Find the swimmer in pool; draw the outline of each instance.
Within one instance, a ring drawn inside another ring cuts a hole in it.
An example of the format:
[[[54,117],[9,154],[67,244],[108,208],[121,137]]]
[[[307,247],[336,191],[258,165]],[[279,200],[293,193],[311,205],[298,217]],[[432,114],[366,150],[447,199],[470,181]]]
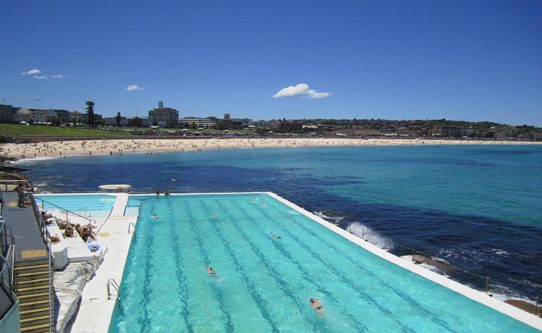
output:
[[[310,300],[310,304],[313,309],[319,314],[323,314],[324,309],[323,306],[319,300],[314,298],[311,298]]]
[[[218,275],[214,269],[213,267],[206,265],[205,267],[207,271],[208,274],[214,277],[218,277]]]
[[[280,240],[281,238],[279,235],[274,232],[271,232],[272,237],[276,240]]]
[[[159,220],[159,218],[157,214],[152,214],[151,217],[152,219]]]

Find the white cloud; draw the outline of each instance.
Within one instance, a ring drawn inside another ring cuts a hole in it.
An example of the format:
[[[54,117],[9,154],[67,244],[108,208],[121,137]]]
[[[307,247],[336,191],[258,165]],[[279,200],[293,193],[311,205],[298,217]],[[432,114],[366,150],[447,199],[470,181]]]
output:
[[[51,78],[56,79],[60,79],[64,78],[64,76],[60,74],[55,74],[57,75],[52,75]]]
[[[308,85],[309,84],[301,83],[294,86],[289,86],[278,91],[272,98],[279,98],[299,96],[306,96],[313,99],[319,99],[328,97],[331,93],[324,92],[320,92],[310,88]]]
[[[49,76],[47,75],[37,75],[33,76],[33,78],[42,80],[44,79],[48,79]]]
[[[139,90],[140,90],[144,89],[136,85],[129,85],[126,87],[126,91],[130,91],[128,92]]]
[[[29,70],[25,72],[19,73],[22,75],[36,75],[42,73],[41,70],[37,69],[32,69],[30,70]]]
[[[318,99],[325,98],[331,95],[330,93],[326,92],[319,92],[315,90],[311,89],[309,89],[307,93],[308,97],[314,99]]]

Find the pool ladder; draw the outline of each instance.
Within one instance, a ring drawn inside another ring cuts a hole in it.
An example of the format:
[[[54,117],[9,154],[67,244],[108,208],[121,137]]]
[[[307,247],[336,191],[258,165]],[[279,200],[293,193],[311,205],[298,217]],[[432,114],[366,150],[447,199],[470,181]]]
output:
[[[120,287],[117,282],[113,279],[109,279],[107,282],[107,290],[108,300],[110,300],[112,295],[111,290],[111,288],[115,289],[117,293],[117,298],[119,301],[120,303]]]
[[[135,224],[133,222],[129,222],[128,229],[128,234],[130,233],[132,226],[135,231]]]

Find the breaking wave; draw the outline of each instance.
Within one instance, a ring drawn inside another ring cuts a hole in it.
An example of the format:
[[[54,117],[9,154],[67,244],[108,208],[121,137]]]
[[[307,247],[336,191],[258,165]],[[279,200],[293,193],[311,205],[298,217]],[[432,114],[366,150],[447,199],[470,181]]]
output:
[[[387,251],[393,250],[393,242],[389,239],[381,235],[375,231],[371,228],[365,225],[358,222],[354,222],[348,226],[346,230],[360,238],[374,245]]]

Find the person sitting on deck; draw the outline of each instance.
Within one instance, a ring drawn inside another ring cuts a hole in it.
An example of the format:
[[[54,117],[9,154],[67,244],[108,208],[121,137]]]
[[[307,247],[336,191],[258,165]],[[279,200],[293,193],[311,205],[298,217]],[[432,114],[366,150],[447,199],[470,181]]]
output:
[[[276,240],[280,240],[281,238],[279,235],[274,232],[271,232],[272,237]]]
[[[164,195],[167,196],[171,195],[170,194],[170,193],[169,189],[165,189]]]
[[[205,267],[207,271],[208,274],[214,277],[218,277],[218,275],[214,269],[213,267],[206,265]]]
[[[44,224],[49,225],[53,223],[53,218],[52,214],[49,214],[45,212],[42,212],[41,215],[41,219]]]
[[[90,240],[94,240],[96,239],[96,235],[95,234],[92,230],[92,226],[90,225],[83,228],[81,233],[80,234],[81,238],[86,242]]]
[[[65,229],[64,234],[65,237],[74,237],[74,231],[73,227],[69,226],[68,225]]]

